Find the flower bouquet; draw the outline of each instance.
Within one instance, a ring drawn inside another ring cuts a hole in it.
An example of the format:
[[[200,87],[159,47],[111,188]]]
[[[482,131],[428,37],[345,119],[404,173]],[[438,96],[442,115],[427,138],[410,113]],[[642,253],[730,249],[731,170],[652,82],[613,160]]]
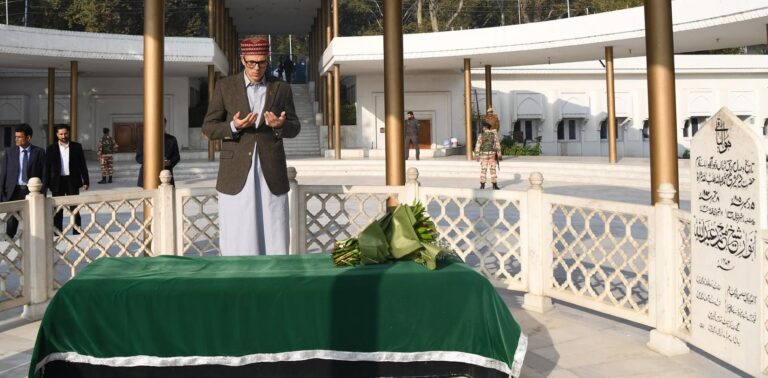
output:
[[[400,205],[392,212],[385,215],[369,224],[357,237],[335,242],[332,257],[335,266],[347,266],[379,264],[392,260],[413,260],[431,270],[435,269],[437,260],[457,255],[445,243],[438,241],[438,235],[434,223],[426,212],[425,208],[419,201],[411,205]]]

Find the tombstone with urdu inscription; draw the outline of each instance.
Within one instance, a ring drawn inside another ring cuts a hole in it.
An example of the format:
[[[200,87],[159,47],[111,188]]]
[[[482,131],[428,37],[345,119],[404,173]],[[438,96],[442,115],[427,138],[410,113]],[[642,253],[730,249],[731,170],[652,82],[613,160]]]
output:
[[[766,257],[762,253],[760,231],[766,228],[766,157],[762,139],[727,108],[722,108],[704,124],[692,140],[691,149],[691,340],[694,345],[752,375],[761,375],[764,355],[761,340],[764,329],[764,280],[761,276]]]

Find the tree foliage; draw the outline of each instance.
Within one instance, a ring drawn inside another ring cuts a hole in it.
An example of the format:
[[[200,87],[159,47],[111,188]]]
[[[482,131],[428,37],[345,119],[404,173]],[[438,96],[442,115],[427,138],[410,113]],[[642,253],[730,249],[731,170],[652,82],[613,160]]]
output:
[[[26,26],[79,31],[125,34],[143,34],[144,22],[144,0],[27,0],[25,9],[25,1],[16,1],[9,5],[9,22],[18,25],[24,25],[24,14],[27,14]],[[207,36],[207,0],[165,0],[166,36]]]
[[[138,17],[133,8],[133,2],[121,2],[117,0],[72,0],[66,9],[64,15],[67,19],[70,28],[76,28],[88,32],[127,34],[134,34],[142,17]]]
[[[402,24],[404,33],[427,32],[490,27],[550,20],[568,17],[572,17],[639,6],[643,5],[643,0],[471,0],[403,0]],[[371,35],[383,33],[383,0],[342,0],[340,4],[340,16],[341,34],[349,36],[358,35]]]
[[[402,0],[401,19],[404,33],[430,32],[490,27],[544,21],[623,9],[643,5],[644,0]],[[144,0],[11,0],[8,6],[9,24],[45,28],[82,31],[139,35],[143,33]],[[340,0],[340,36],[378,35],[383,33],[383,12],[384,0]],[[164,0],[166,5],[166,36],[207,36],[207,10],[208,0]],[[292,36],[292,51],[300,60],[307,51],[307,36]],[[288,36],[273,36],[273,51],[281,55],[288,54]],[[731,49],[712,53],[743,53],[742,49]],[[0,18],[5,18],[5,8],[0,6]]]
[[[643,5],[644,0],[403,0],[402,23],[404,33],[429,32],[498,26],[542,21],[568,17],[570,8],[570,17],[592,13],[608,11]],[[10,21],[14,24],[38,27],[124,34],[143,34],[143,0],[25,0],[11,1],[9,8]],[[383,30],[383,0],[340,0],[340,34],[348,36],[381,34]],[[207,36],[207,0],[164,0],[166,4],[166,36]],[[0,6],[0,16],[4,16],[4,9]]]
[[[281,59],[289,54],[292,54],[291,59],[296,62],[304,59],[308,50],[308,37],[301,35],[291,35],[289,44],[289,35],[280,35],[271,37],[271,48],[273,55],[273,59],[277,58]]]

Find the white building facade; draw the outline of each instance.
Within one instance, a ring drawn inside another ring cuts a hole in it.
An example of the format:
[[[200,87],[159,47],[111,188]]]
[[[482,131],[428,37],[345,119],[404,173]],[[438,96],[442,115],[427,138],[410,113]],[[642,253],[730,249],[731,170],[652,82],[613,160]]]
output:
[[[86,150],[95,150],[103,128],[108,128],[117,134],[119,129],[143,123],[143,83],[140,78],[124,77],[86,77],[79,78],[78,119],[78,140]],[[48,122],[47,76],[36,74],[31,77],[3,77],[0,89],[0,143],[6,147],[13,144],[12,132],[7,130],[20,123],[29,123],[34,131],[33,143],[41,145],[45,142]],[[188,123],[188,110],[190,102],[190,79],[186,77],[166,77],[164,84],[164,113],[168,121],[167,131],[176,136],[181,146],[188,147],[190,143]],[[54,124],[70,124],[70,115],[69,72],[65,76],[60,74],[55,81],[55,113]],[[198,140],[200,136],[192,136]]]
[[[140,138],[143,122],[143,36],[67,31],[0,25],[0,130],[0,147],[13,145],[13,127],[20,123],[30,124],[35,132],[32,143],[45,145],[48,120],[48,68],[54,68],[54,123],[70,124],[70,101],[71,97],[70,74],[71,62],[78,62],[77,103],[77,139],[86,150],[95,150],[103,128],[111,129],[119,144],[126,148]],[[200,133],[200,128],[190,128],[189,110],[200,102],[201,86],[210,66],[226,74],[227,64],[223,53],[210,38],[165,37],[164,114],[168,122],[166,131],[176,136],[181,148],[204,148],[206,144]]]
[[[607,99],[605,70],[598,61],[588,62],[505,68],[494,68],[492,72],[493,107],[501,120],[501,135],[511,134],[516,126],[531,141],[541,138],[542,153],[546,155],[577,156],[607,156]],[[768,56],[678,55],[676,59],[677,134],[679,155],[690,147],[690,141],[700,125],[722,107],[728,107],[758,133],[763,136],[768,116]],[[465,145],[463,73],[455,71],[446,73],[429,72],[405,74],[405,110],[414,111],[417,119],[429,120],[432,149],[441,149],[445,140],[454,137]],[[619,156],[647,157],[649,153],[649,134],[647,88],[644,58],[626,58],[615,61],[615,89]],[[383,76],[371,74],[356,75],[357,133],[345,129],[343,148],[384,149],[384,119]],[[472,70],[472,114],[485,113],[485,78],[483,70]]]

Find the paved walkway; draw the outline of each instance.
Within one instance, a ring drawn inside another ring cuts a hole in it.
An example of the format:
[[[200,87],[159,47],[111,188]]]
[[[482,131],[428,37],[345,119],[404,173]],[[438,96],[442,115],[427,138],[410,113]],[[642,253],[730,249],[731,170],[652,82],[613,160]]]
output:
[[[419,180],[423,186],[455,188],[477,188],[479,181],[479,166],[474,162],[468,162],[464,156],[449,156],[445,157],[423,159],[418,162],[408,160],[406,167],[430,165],[431,169],[424,169]],[[564,180],[554,181],[545,175],[544,190],[548,193],[639,204],[650,204],[650,190],[645,188],[623,186],[621,177],[617,177],[615,185],[598,185]],[[353,171],[346,174],[318,170],[309,175],[300,174],[297,179],[300,184],[355,185],[386,185],[383,168],[378,176],[367,172],[356,175]],[[502,164],[508,164],[512,161],[523,166],[547,163],[566,164],[583,164],[587,166],[607,165],[605,157],[573,157],[545,156],[529,157],[512,157]],[[88,192],[97,192],[109,190],[136,190],[134,174],[128,167],[139,169],[132,161],[119,163],[123,165],[117,169],[121,179],[113,184],[103,185],[93,184]],[[500,176],[499,183],[503,190],[526,190],[529,185],[527,176],[511,174],[508,167]],[[473,168],[468,171],[459,171],[459,177],[440,177],[433,175],[435,166],[445,164],[448,168],[467,164]],[[177,180],[177,187],[215,187],[215,178],[201,179]],[[650,163],[648,158],[623,158],[617,165],[625,167],[648,167]],[[336,161],[317,157],[291,157],[289,161],[303,162],[322,163],[333,166]],[[343,159],[344,162],[361,161],[360,170],[367,170],[371,162],[380,163],[379,169],[386,163],[379,159]],[[680,208],[687,210],[690,208],[689,193],[686,189],[680,193]],[[185,165],[194,166],[202,160],[182,160],[176,171],[184,169]],[[687,161],[680,160],[681,175],[686,170]],[[127,181],[123,179],[126,174],[131,178]],[[99,178],[92,174],[93,182]],[[215,177],[215,172],[207,177]],[[88,165],[96,165],[94,161]]]
[[[522,295],[499,289],[501,295],[529,338],[529,344],[521,377],[582,377],[589,378],[612,377],[739,377],[739,373],[724,366],[696,352],[674,357],[666,357],[646,347],[649,336],[649,329],[592,313],[557,302],[553,310],[543,314],[534,313],[522,309]]]
[[[650,189],[629,188],[620,186],[602,185],[596,185],[562,182],[545,182],[543,186],[546,193],[612,201],[649,205],[651,200]],[[358,177],[340,176],[325,176],[321,177],[298,177],[299,184],[350,185],[385,185],[385,179],[381,177],[362,176]],[[421,186],[455,188],[478,188],[478,181],[465,178],[425,177],[419,179]],[[517,178],[513,180],[500,180],[499,184],[503,190],[524,191],[528,189],[529,185],[527,178],[525,180]],[[680,196],[680,208],[686,210],[690,209],[690,193],[682,192]],[[214,181],[209,185],[215,185]]]

